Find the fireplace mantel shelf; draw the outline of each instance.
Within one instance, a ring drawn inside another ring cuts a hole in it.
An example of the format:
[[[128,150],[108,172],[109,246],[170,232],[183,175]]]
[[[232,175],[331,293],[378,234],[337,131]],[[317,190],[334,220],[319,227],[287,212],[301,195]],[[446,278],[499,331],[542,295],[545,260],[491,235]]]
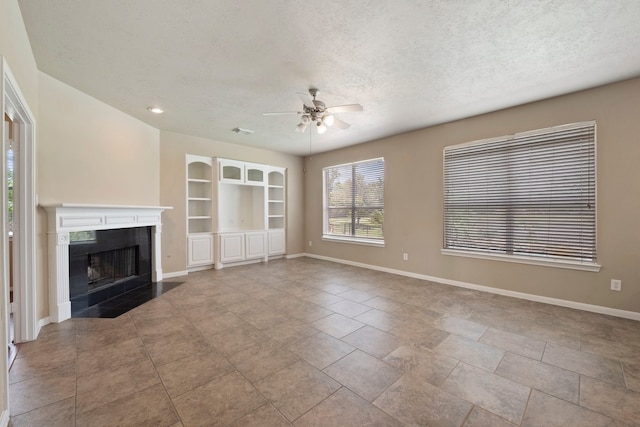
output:
[[[41,204],[40,206],[48,212],[48,233],[77,231],[98,230],[147,226],[161,225],[161,214],[163,210],[173,209],[172,207],[160,206],[143,206],[109,205],[75,204],[71,203]]]
[[[50,320],[54,322],[60,322],[71,317],[69,294],[69,232],[142,227],[152,227],[152,281],[162,281],[161,252],[161,232],[162,226],[161,215],[164,210],[172,209],[172,207],[160,206],[95,205],[89,204],[59,203],[39,205],[47,211],[48,227],[49,281],[50,296],[49,307]]]

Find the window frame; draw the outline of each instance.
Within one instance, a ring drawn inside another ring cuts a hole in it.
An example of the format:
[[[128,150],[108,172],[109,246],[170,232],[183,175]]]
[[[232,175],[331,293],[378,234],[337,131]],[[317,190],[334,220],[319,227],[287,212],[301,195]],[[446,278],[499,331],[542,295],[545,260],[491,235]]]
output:
[[[329,233],[329,224],[330,218],[328,212],[329,208],[327,205],[328,190],[327,185],[327,171],[333,169],[346,167],[350,166],[353,167],[359,164],[381,161],[382,165],[383,197],[382,210],[384,213],[384,193],[386,185],[386,167],[384,157],[378,157],[369,159],[328,166],[322,168],[322,184],[323,188],[322,195],[322,213],[323,219],[322,240],[335,242],[355,244],[379,247],[384,247],[385,243],[384,230],[384,218],[381,226],[382,238],[370,238],[354,235],[349,235],[333,234]],[[356,193],[352,191],[354,198]]]
[[[461,248],[447,248],[446,233],[447,210],[445,205],[447,197],[446,172],[446,157],[447,149],[454,147],[458,148],[510,141],[517,138],[537,137],[543,135],[555,134],[574,129],[593,127],[593,168],[594,186],[593,190],[594,210],[594,254],[597,254],[597,133],[596,122],[592,120],[534,130],[499,137],[480,140],[459,144],[446,146],[443,150],[443,233],[441,254],[446,255],[459,256],[471,258],[495,260],[502,261],[544,266],[598,272],[601,267],[596,258],[592,260],[582,260],[550,256],[502,253],[492,252],[488,250],[477,250]]]

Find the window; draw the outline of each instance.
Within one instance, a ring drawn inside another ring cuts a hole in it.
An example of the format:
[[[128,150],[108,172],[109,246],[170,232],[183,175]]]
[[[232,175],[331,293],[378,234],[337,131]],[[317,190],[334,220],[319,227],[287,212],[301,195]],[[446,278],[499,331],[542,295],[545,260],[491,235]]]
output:
[[[466,144],[444,147],[444,253],[459,251],[470,253],[504,256],[513,260],[544,260],[541,264],[564,264],[570,268],[579,268],[580,264],[596,265],[595,152],[595,122],[582,122]]]
[[[384,202],[384,158],[380,158],[358,162],[323,168],[324,194],[324,238],[354,241],[364,243],[383,244]]]

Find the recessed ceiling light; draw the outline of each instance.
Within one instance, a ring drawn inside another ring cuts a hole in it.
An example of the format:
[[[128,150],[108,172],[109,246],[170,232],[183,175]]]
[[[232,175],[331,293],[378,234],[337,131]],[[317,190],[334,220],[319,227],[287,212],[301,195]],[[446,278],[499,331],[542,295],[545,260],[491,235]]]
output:
[[[164,112],[164,110],[159,107],[149,107],[146,109],[151,112],[156,114],[160,114]]]

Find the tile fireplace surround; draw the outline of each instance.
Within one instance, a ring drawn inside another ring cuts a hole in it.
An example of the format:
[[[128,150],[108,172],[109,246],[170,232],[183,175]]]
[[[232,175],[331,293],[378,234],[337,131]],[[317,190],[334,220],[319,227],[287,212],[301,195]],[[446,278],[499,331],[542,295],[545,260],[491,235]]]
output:
[[[161,215],[163,211],[172,207],[152,206],[92,205],[62,203],[60,204],[40,205],[47,211],[48,233],[48,253],[49,309],[51,322],[59,323],[71,317],[71,305],[69,297],[69,232],[116,229],[139,227],[151,227],[152,263],[152,281],[156,282],[162,280],[161,248],[161,232],[162,228]]]

